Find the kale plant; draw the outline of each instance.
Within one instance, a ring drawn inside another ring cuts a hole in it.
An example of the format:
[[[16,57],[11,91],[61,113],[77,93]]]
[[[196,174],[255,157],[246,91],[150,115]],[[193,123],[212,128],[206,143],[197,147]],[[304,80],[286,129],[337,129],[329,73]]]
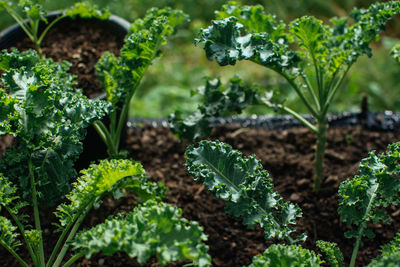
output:
[[[101,19],[106,19],[110,16],[109,12],[102,11],[96,6],[87,1],[81,2],[76,2],[70,7],[63,11],[62,14],[50,22],[47,19],[48,11],[43,6],[44,0],[19,0],[17,5],[7,0],[0,0],[0,11],[4,9],[20,26],[33,43],[38,53],[42,55],[41,48],[41,44],[48,31],[59,21],[67,17],[74,18],[77,16],[84,18],[91,18],[95,17]],[[46,25],[43,31],[39,32],[39,25],[42,21]]]
[[[396,14],[400,13],[400,1],[390,1],[371,5],[368,9],[354,9],[348,17],[330,19],[331,23],[327,25],[314,17],[306,16],[294,20],[288,26],[274,16],[265,13],[262,6],[243,6],[231,1],[222,7],[222,11],[216,12],[216,18],[208,28],[201,30],[197,43],[203,43],[207,58],[216,61],[220,66],[233,65],[242,60],[248,60],[273,71],[277,73],[291,86],[314,120],[309,121],[281,101],[273,94],[259,95],[258,102],[278,110],[281,110],[292,115],[317,135],[315,154],[314,183],[314,189],[319,190],[323,177],[323,164],[326,142],[326,134],[328,127],[327,115],[331,104],[335,99],[351,66],[363,55],[371,56],[371,50],[368,45],[379,38],[379,33],[385,30],[385,24]],[[190,119],[204,122],[197,115],[207,118],[208,113],[202,111],[202,106],[198,113],[182,122],[182,118],[175,115],[173,122],[175,126],[177,134],[183,136],[185,131],[185,125],[191,126],[195,123],[190,123]],[[201,131],[191,135],[198,138],[202,135]]]
[[[203,182],[206,188],[216,196],[226,201],[226,212],[231,215],[242,219],[244,224],[250,227],[258,224],[263,228],[267,239],[274,238],[287,241],[288,245],[271,245],[262,255],[254,256],[252,266],[320,266],[323,262],[320,255],[301,247],[298,243],[306,238],[305,234],[301,234],[293,239],[294,225],[297,218],[302,215],[301,209],[295,204],[283,201],[279,194],[273,190],[273,185],[267,171],[263,169],[261,164],[254,156],[244,157],[230,146],[218,141],[208,141],[204,140],[199,142],[198,147],[191,145],[186,149],[186,164],[188,172],[193,176],[195,180]],[[362,236],[373,237],[373,233],[367,227],[367,223],[390,222],[383,208],[400,203],[400,182],[398,178],[400,171],[400,143],[396,143],[389,146],[387,152],[380,155],[371,152],[369,157],[361,161],[358,175],[341,183],[338,193],[339,197],[339,213],[342,221],[356,226],[356,230],[346,232],[345,236],[349,238],[355,237],[354,251],[349,266],[354,267]],[[393,266],[400,261],[400,238],[398,234],[395,240],[382,247],[382,255],[372,261],[369,266]],[[324,241],[317,241],[317,246],[327,255],[326,259],[332,266],[345,267],[343,256],[337,244]]]
[[[102,121],[96,121],[94,125],[97,131],[107,146],[110,157],[118,157],[120,153],[119,148],[121,134],[128,115],[129,108],[129,104],[149,66],[153,63],[155,59],[160,57],[162,53],[160,47],[165,44],[168,36],[174,34],[176,30],[176,26],[187,20],[187,16],[180,11],[168,9],[154,9],[148,11],[146,15],[143,19],[139,19],[132,23],[128,34],[124,41],[124,45],[121,50],[120,57],[116,57],[113,53],[107,52],[100,59],[96,66],[99,79],[106,93],[106,99],[112,105],[113,109],[110,115],[110,123],[107,127]]]
[[[0,161],[0,210],[4,215],[0,216],[0,244],[13,255],[22,266],[30,266],[27,257],[22,257],[18,249],[24,243],[34,266],[42,267],[57,266],[69,266],[84,256],[90,258],[94,253],[102,252],[106,255],[111,255],[118,251],[125,252],[131,257],[135,257],[142,264],[155,254],[162,265],[175,260],[189,259],[197,266],[207,266],[211,263],[207,253],[208,247],[202,242],[207,239],[200,226],[181,217],[182,213],[178,208],[161,202],[166,190],[163,185],[149,182],[141,164],[132,160],[104,160],[81,171],[78,179],[72,165],[82,150],[81,140],[85,137],[85,128],[108,113],[110,106],[106,101],[87,99],[80,90],[76,91],[71,87],[75,84],[73,76],[68,73],[69,63],[56,63],[49,59],[42,59],[33,49],[23,53],[14,50],[10,52],[4,51],[0,53],[0,68],[3,72],[0,82],[0,134],[11,134],[15,136],[16,145],[7,151]],[[118,198],[123,197],[126,190],[138,196],[138,205],[131,212],[110,217],[105,222],[88,229],[80,230],[82,222],[93,208],[99,208],[104,197],[108,195]],[[39,210],[46,204],[55,204],[61,201],[66,202],[58,205],[55,214],[58,219],[57,231],[61,234],[50,255],[45,255],[43,232]],[[71,246],[73,255],[65,263],[63,259]],[[71,178],[76,178],[75,182],[71,184]],[[28,213],[28,206],[33,210]]]
[[[107,103],[97,100],[90,100],[83,96],[82,91],[73,89],[76,83],[73,76],[67,72],[70,64],[66,62],[56,63],[49,59],[43,59],[33,50],[21,53],[16,50],[9,52],[4,50],[0,55],[0,69],[5,71],[0,80],[0,134],[11,134],[15,136],[16,145],[5,153],[0,162],[0,172],[7,173],[7,177],[15,184],[19,186],[24,199],[31,197],[32,191],[31,178],[36,177],[35,189],[41,202],[52,205],[71,189],[70,181],[76,174],[73,164],[82,151],[82,142],[86,133],[85,128],[108,113],[109,107]]]

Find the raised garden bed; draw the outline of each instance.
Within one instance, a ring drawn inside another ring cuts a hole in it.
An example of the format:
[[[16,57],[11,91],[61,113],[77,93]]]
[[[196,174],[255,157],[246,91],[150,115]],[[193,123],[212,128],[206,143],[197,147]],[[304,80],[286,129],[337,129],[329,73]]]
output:
[[[313,150],[312,145],[316,137],[307,129],[300,127],[287,128],[289,122],[286,117],[275,118],[271,120],[263,120],[264,124],[273,125],[275,120],[285,123],[287,129],[272,130],[244,128],[237,124],[229,124],[215,128],[210,139],[219,139],[242,151],[246,155],[255,154],[272,176],[276,189],[285,199],[298,203],[303,211],[303,216],[298,222],[296,229],[307,233],[308,238],[304,245],[307,249],[315,249],[315,240],[323,240],[337,242],[344,253],[345,261],[349,260],[354,240],[344,238],[343,232],[348,228],[340,222],[337,213],[337,189],[341,181],[354,175],[361,159],[371,150],[384,151],[388,144],[398,140],[399,126],[397,114],[378,113],[370,115],[371,121],[380,121],[380,125],[391,125],[392,130],[378,130],[378,124],[361,126],[356,115],[346,115],[347,119],[353,121],[352,125],[333,127],[329,130],[326,163],[326,179],[319,193],[313,193],[312,186]],[[184,152],[188,143],[178,141],[167,128],[160,124],[155,128],[150,121],[142,127],[130,127],[125,147],[129,152],[129,156],[142,163],[149,176],[155,181],[163,181],[168,188],[167,202],[176,205],[183,210],[183,216],[191,220],[199,221],[208,237],[208,243],[214,266],[241,266],[250,264],[252,257],[264,251],[272,242],[266,241],[262,229],[248,230],[240,221],[227,216],[224,211],[224,202],[216,198],[200,184],[195,182],[184,167]],[[365,245],[361,249],[357,259],[361,267],[379,254],[379,247],[393,238],[400,226],[400,217],[397,209],[389,207],[391,225],[378,224],[372,228],[378,237],[372,240],[365,239]],[[86,226],[94,225],[104,220],[108,215],[132,210],[135,204],[135,198],[130,197],[117,201],[107,199],[99,209],[91,213],[85,222]],[[140,266],[136,261],[123,254],[119,253],[109,258],[99,253],[89,260],[83,259],[78,266]],[[51,247],[55,241],[51,231],[50,219],[44,227],[47,247]],[[17,264],[7,251],[1,248],[0,258],[5,265],[13,266]],[[144,266],[159,266],[154,258]],[[50,218],[51,214],[42,214],[43,219]],[[251,123],[255,120],[241,120],[242,123]],[[167,266],[182,266],[181,262]],[[153,121],[153,124],[161,123]]]

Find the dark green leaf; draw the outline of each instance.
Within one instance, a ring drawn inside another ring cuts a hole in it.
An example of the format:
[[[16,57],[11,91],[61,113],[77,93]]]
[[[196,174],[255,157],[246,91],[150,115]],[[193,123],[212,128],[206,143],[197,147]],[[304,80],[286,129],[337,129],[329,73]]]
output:
[[[193,146],[189,146],[186,151],[186,165],[189,173],[194,176],[195,180],[199,180],[203,182],[206,188],[212,192],[218,197],[226,201],[226,211],[233,216],[243,218],[243,223],[251,227],[258,223],[264,228],[267,238],[271,238],[276,237],[280,239],[285,239],[289,238],[289,234],[295,230],[288,226],[295,223],[295,219],[301,216],[301,210],[297,205],[283,201],[279,194],[273,191],[273,186],[268,174],[254,157],[243,158],[240,152],[234,150],[229,145],[216,141],[214,142],[202,140],[197,148]]]

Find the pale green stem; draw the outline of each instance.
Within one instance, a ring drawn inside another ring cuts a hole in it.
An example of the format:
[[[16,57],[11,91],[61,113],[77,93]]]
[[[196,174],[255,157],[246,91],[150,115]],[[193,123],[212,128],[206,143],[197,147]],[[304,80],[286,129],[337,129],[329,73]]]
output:
[[[263,99],[263,103],[268,106],[273,108],[275,107],[291,115],[297,120],[305,126],[311,130],[315,133],[318,133],[318,131],[316,127],[308,121],[295,111],[281,104],[273,104],[268,101],[264,100]]]
[[[349,266],[350,267],[354,267],[355,265],[356,260],[359,248],[360,243],[364,230],[366,227],[366,222],[363,222],[360,226],[358,230],[357,238],[353,249],[351,260]],[[376,195],[376,193],[379,187],[379,184],[376,184],[376,186],[371,198],[370,198],[364,217],[369,214],[370,210],[371,210],[372,204]]]
[[[93,123],[93,125],[96,130],[106,145],[108,150],[108,154],[112,157],[118,155],[118,149],[113,141],[113,139],[110,133],[102,122],[98,120]]]
[[[22,266],[26,267],[30,267],[29,266],[15,251],[16,250],[14,250],[1,240],[0,239],[0,244],[14,256]]]
[[[31,160],[29,157],[28,162],[28,164],[30,180],[31,187],[32,201],[34,212],[34,216],[35,226],[36,230],[40,233],[41,237],[41,241],[39,245],[39,261],[41,266],[45,266],[44,250],[43,245],[43,239],[41,227],[40,218],[37,199],[36,183],[34,178],[34,174],[33,165]]]
[[[68,267],[72,265],[73,263],[85,255],[84,254],[83,252],[76,254],[67,261],[63,266],[64,267]]]
[[[311,95],[315,105],[317,109],[317,112],[319,112],[321,108],[317,97],[309,80],[305,74],[302,74],[301,77],[302,77],[304,82],[305,82],[306,88],[307,88],[310,95]]]
[[[319,116],[318,115],[316,111],[312,108],[307,99],[301,91],[300,89],[294,81],[294,80],[289,77],[286,73],[282,72],[277,72],[279,73],[285,78],[295,91],[307,108],[313,117],[314,116],[315,118]]]
[[[327,122],[327,118],[323,117],[317,119],[317,140],[315,153],[314,170],[314,191],[318,191],[320,188],[321,183],[323,178],[323,170],[324,158],[326,143],[326,133],[328,126]]]
[[[42,44],[44,38],[49,30],[52,28],[55,23],[56,23],[60,20],[66,17],[65,15],[62,15],[56,18],[50,23],[48,25],[43,31],[38,39],[38,43],[40,47],[41,46],[41,42]]]
[[[7,7],[6,8],[6,9],[9,14],[20,26],[30,39],[33,40],[34,38],[31,32],[28,28],[24,21],[24,19],[19,16],[15,11]]]
[[[331,90],[329,90],[329,93],[326,101],[322,109],[322,113],[320,114],[326,115],[329,107],[334,98],[336,94],[336,93],[341,86],[351,66],[352,65],[349,65],[346,70],[343,74],[342,76]]]
[[[309,49],[309,50],[311,54],[312,59],[315,71],[316,81],[317,79],[318,96],[320,101],[319,102],[321,103],[322,96],[323,94],[322,85],[322,81],[319,79],[321,78],[320,74],[320,70],[317,64],[314,53]]]
[[[65,255],[69,248],[69,242],[73,239],[81,224],[85,218],[88,212],[89,212],[93,205],[94,201],[90,203],[78,218],[75,223],[68,236],[56,260],[52,266],[55,267],[56,267],[60,266],[62,261],[65,256]]]
[[[80,214],[76,214],[74,217],[68,224],[63,231],[56,244],[48,261],[46,265],[46,267],[50,267],[60,247],[63,243],[63,241],[66,236],[73,225],[77,219],[78,217],[79,219]]]
[[[7,207],[6,208],[6,209],[13,219],[17,225],[23,237],[28,249],[28,251],[34,263],[38,263],[38,260],[32,249],[30,242],[28,242],[27,236],[26,236],[24,227],[16,215]]]

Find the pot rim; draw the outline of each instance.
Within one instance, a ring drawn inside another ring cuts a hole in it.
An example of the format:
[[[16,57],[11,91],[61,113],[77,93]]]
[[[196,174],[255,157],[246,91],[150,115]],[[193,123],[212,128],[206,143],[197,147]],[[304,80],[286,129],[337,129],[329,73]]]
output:
[[[368,113],[356,112],[332,113],[328,115],[329,126],[331,127],[350,126],[361,125],[370,130],[387,131],[400,131],[400,112],[384,111],[380,111],[378,112],[366,112]],[[210,119],[211,127],[233,124],[237,125],[242,128],[247,128],[271,130],[281,130],[293,128],[306,127],[290,115],[269,114],[265,115],[237,116],[213,118]],[[129,119],[127,123],[127,128],[143,128],[147,126],[155,128],[158,127],[169,128],[170,125],[167,118],[147,118],[139,117],[137,118]],[[314,123],[311,115],[306,114],[302,116],[309,121]]]

